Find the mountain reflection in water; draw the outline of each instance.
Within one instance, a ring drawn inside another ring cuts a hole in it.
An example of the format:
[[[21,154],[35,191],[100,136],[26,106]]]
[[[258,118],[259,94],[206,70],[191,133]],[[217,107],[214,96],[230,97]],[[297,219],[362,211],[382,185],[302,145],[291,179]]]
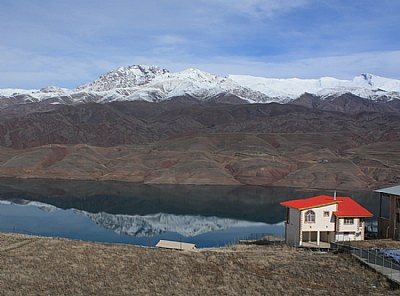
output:
[[[283,222],[286,210],[279,205],[280,201],[297,198],[303,198],[318,194],[330,194],[326,191],[301,192],[293,188],[246,186],[197,186],[175,185],[147,185],[117,182],[101,182],[0,179],[0,218],[0,231],[9,231],[88,240],[135,244],[140,245],[153,245],[160,239],[166,239],[188,241],[195,243],[201,247],[218,246],[251,236],[268,234],[281,237],[284,233]],[[379,205],[377,197],[370,192],[358,193],[343,192],[343,194],[350,195],[376,214]]]

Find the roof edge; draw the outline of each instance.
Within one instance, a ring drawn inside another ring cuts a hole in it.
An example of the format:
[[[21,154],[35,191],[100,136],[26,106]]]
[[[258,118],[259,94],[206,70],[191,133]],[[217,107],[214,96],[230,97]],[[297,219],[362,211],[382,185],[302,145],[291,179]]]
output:
[[[392,186],[378,189],[374,190],[374,192],[381,193],[383,193],[395,195],[400,195],[400,185],[394,185],[396,186]]]
[[[335,201],[323,204],[316,205],[305,207],[300,208],[287,205],[283,204],[283,202],[279,203],[283,206],[289,208],[291,208],[299,210],[304,210],[313,208],[317,208],[330,205],[337,204],[342,201],[337,200]]]
[[[373,214],[369,215],[336,215],[336,214],[334,215],[338,218],[364,218],[371,217],[375,216]]]

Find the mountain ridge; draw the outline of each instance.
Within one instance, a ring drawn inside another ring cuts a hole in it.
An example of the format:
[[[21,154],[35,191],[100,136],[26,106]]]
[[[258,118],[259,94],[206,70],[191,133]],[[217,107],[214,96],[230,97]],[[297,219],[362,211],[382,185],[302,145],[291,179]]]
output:
[[[131,101],[140,100],[154,102],[159,102],[178,97],[190,97],[200,101],[218,100],[221,95],[225,97],[225,102],[230,102],[226,98],[233,97],[238,98],[232,103],[238,103],[238,99],[244,103],[289,103],[308,93],[318,97],[323,100],[329,98],[350,94],[378,102],[396,100],[400,100],[400,80],[387,78],[365,73],[355,77],[351,80],[343,80],[330,77],[324,77],[317,79],[305,79],[293,78],[285,79],[258,77],[245,75],[229,75],[225,77],[220,77],[197,69],[191,68],[178,72],[173,73],[156,66],[134,65],[126,67],[120,67],[108,72],[91,82],[79,86],[73,89],[62,88],[51,86],[45,88],[32,90],[16,89],[0,89],[0,109],[6,100],[8,105],[39,102],[45,101],[49,104],[77,104],[91,102],[104,103],[118,101]]]

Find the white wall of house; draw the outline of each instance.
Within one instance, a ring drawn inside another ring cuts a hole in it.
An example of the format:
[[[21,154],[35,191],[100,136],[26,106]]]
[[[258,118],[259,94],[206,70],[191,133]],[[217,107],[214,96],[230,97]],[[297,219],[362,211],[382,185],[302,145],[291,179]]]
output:
[[[335,217],[332,213],[336,211],[337,204],[325,206],[309,209],[303,210],[301,211],[302,231],[335,231]],[[311,223],[305,222],[305,214],[310,210],[314,211],[315,215],[315,223]],[[328,213],[328,216],[325,216],[324,213]]]
[[[338,218],[337,221],[336,228],[337,232],[353,232],[357,231],[359,220],[359,218],[347,218],[353,221],[353,223],[351,224],[345,224],[345,218]]]
[[[302,242],[306,242],[311,241],[319,243],[321,241],[329,242],[334,241],[364,240],[365,222],[357,218],[353,218],[353,224],[345,224],[345,218],[337,218],[334,214],[338,205],[334,204],[299,211],[298,209],[288,208],[288,219],[286,223],[286,236],[285,234],[286,243],[290,245],[302,245]],[[311,209],[315,214],[315,222],[306,222],[306,213]]]
[[[330,235],[325,234],[326,239],[330,241],[334,239],[333,234],[335,230],[335,218],[332,212],[336,211],[336,204],[325,206],[304,210],[300,210],[289,208],[288,211],[289,218],[286,224],[286,243],[290,245],[301,245],[302,241],[308,241],[310,237],[314,241],[320,241],[321,237],[321,232],[330,232]],[[309,223],[305,222],[305,215],[308,210],[314,211],[315,215],[315,223]]]
[[[365,222],[361,220],[359,219],[361,218],[353,218],[353,224],[346,224],[345,222],[345,218],[337,218],[336,227],[336,238],[335,236],[336,241],[362,240],[364,239],[365,226]]]
[[[354,241],[355,239],[355,233],[353,232],[337,232],[335,236],[335,240],[339,242],[344,241]]]

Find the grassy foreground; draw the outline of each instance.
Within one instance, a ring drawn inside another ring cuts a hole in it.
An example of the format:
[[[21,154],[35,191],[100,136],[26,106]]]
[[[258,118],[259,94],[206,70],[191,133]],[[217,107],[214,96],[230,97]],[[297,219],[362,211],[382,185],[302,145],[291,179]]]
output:
[[[0,295],[398,295],[399,291],[390,290],[389,285],[382,277],[357,263],[349,255],[318,254],[282,246],[237,246],[221,249],[206,249],[193,252],[184,252],[122,245],[94,243],[88,242],[0,233]]]

